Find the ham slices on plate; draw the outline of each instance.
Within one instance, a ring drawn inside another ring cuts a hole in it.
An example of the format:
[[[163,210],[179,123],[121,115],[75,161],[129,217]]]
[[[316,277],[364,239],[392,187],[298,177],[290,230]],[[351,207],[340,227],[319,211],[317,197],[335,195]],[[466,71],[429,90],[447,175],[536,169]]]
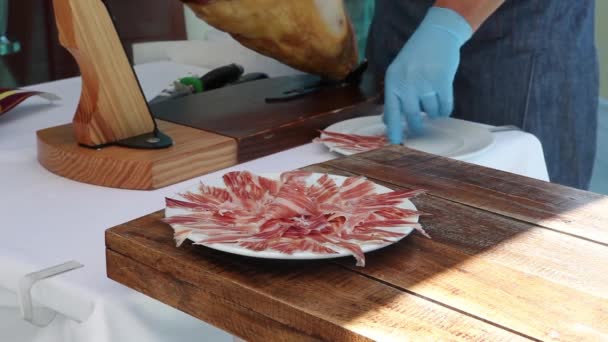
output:
[[[413,135],[406,133],[403,145],[408,148],[441,156],[462,160],[466,160],[486,151],[492,147],[495,141],[494,135],[489,131],[488,127],[480,124],[452,118],[425,120],[425,129],[421,134]],[[313,141],[323,144],[333,152],[344,155],[350,155],[380,148],[389,145],[386,135],[386,128],[381,115],[360,117],[338,122],[321,131],[320,137]]]
[[[231,253],[253,257],[279,259],[325,259],[351,255],[355,257],[358,266],[365,266],[365,253],[393,244],[408,235],[414,229],[427,236],[418,222],[420,214],[409,200],[424,191],[395,191],[376,184],[363,177],[346,177],[297,171],[259,176],[246,171],[225,173],[220,184],[201,184],[195,188],[166,199],[166,217],[164,221],[172,226],[178,246],[188,239],[196,244]]]
[[[348,134],[329,131],[321,131],[321,136],[312,141],[316,143],[324,143],[330,147],[330,151],[339,150],[345,150],[354,153],[366,152],[389,145],[389,142],[385,135],[375,136],[370,136],[354,134]]]

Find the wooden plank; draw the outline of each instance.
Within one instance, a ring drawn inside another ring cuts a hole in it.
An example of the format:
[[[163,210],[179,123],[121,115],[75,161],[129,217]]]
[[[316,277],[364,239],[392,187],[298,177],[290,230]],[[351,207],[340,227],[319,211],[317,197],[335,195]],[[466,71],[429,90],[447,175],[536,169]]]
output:
[[[64,177],[86,183],[119,188],[147,190],[159,188],[237,164],[237,147],[234,139],[203,131],[162,121],[158,121],[159,128],[174,139],[174,146],[166,149],[154,150],[142,150],[111,146],[98,150],[79,146],[73,135],[72,125],[65,125],[42,130],[37,133],[38,143],[38,160],[46,168],[52,172]]]
[[[513,338],[580,340],[602,340],[608,337],[608,275],[597,270],[608,269],[608,246],[591,238],[604,233],[599,224],[591,235],[578,236],[571,231],[563,233],[558,229],[545,227],[542,222],[521,219],[518,215],[570,208],[575,204],[600,206],[603,197],[527,179],[517,182],[515,176],[441,158],[404,149],[391,147],[386,149],[306,168],[313,171],[345,174],[352,165],[353,174],[361,174],[394,188],[418,188],[422,183],[430,186],[431,194],[414,200],[418,208],[432,215],[421,219],[433,241],[416,234],[395,245],[367,255],[367,267],[358,269],[350,258],[326,262],[295,262],[267,261],[243,258],[192,246],[176,249],[167,241],[172,231],[158,221],[159,213],[108,231],[106,241],[108,248],[171,277],[207,291],[223,299],[274,320],[287,327],[324,340],[338,340],[352,337],[382,340],[422,337],[433,339],[475,339],[481,331],[492,327],[499,336],[486,336],[482,339]],[[581,211],[566,224],[580,230],[582,224],[607,222],[597,208]],[[476,323],[461,327],[466,337],[437,322],[436,317],[471,320]]]
[[[311,142],[318,135],[318,131],[334,123],[362,115],[380,114],[382,107],[377,103],[380,98],[381,90],[372,74],[367,73],[360,84],[332,88],[287,101],[267,103],[266,98],[281,96],[287,91],[317,85],[320,78],[309,75],[301,75],[273,78],[218,89],[152,106],[151,110],[157,118],[233,138],[237,141],[239,162],[244,162]]]
[[[550,339],[554,338],[592,340],[608,338],[608,277],[598,269],[608,269],[608,248],[602,245],[545,229],[442,199],[422,196],[415,203],[419,209],[433,216],[422,218],[423,225],[433,240],[415,236],[389,248],[368,255],[366,268],[357,268],[347,261],[340,261],[344,266],[357,272],[407,290],[538,339]],[[322,165],[305,169],[312,171],[345,174]]]
[[[320,79],[310,75],[301,75],[280,77],[244,83],[205,92],[196,95],[176,99],[170,103],[158,103],[151,108],[154,116],[160,119],[231,137],[238,140],[275,129],[284,125],[316,116],[343,110],[345,108],[379,100],[381,89],[371,74],[367,74],[361,85],[354,84],[347,87],[328,89],[288,101],[267,103],[265,98],[282,96],[287,91],[317,85]]]
[[[188,314],[242,338],[247,338],[248,342],[277,340],[282,341],[320,341],[248,309],[227,301],[202,289],[160,273],[154,269],[107,249],[106,257],[108,276],[121,283],[126,284],[133,289],[154,298],[162,298],[163,302]],[[204,339],[204,335],[199,337]]]
[[[59,37],[50,1],[40,4],[39,0],[23,0],[11,3],[11,9],[18,6],[20,15],[15,16],[11,15],[10,25],[16,25],[7,31],[22,37],[31,36],[31,41],[21,40],[22,45],[35,48],[31,56],[22,56],[23,63],[29,65],[34,64],[41,65],[43,61],[49,65],[39,72],[43,74],[48,68],[46,78],[35,82],[30,81],[26,84],[35,84],[78,76],[80,71],[73,57],[58,42]],[[116,19],[115,24],[120,35],[120,40],[126,51],[130,62],[134,61],[132,47],[134,43],[168,41],[182,41],[187,39],[183,4],[173,0],[157,0],[151,3],[147,0],[104,0],[110,9],[112,16]],[[45,37],[49,37],[47,41],[36,39],[36,37],[29,34],[33,27]],[[43,7],[43,12],[39,14],[31,12]],[[31,20],[37,21],[41,23],[32,25]],[[42,30],[43,22],[46,22],[46,27]],[[27,85],[21,81],[19,85]],[[154,25],[148,24],[154,21]],[[140,10],[145,7],[145,11]]]
[[[608,300],[592,296],[551,282],[486,260],[482,257],[472,257],[448,246],[419,237],[413,237],[407,241],[376,255],[367,267],[356,271],[410,291],[448,306],[455,308],[539,340],[597,341],[608,339]],[[347,267],[355,269],[350,263]]]
[[[503,216],[432,196],[421,196],[413,200],[419,209],[430,215],[421,218],[424,228],[432,236],[433,241],[456,249],[472,257],[482,257],[486,260],[595,296],[608,299],[608,273],[596,271],[602,269],[608,269],[608,248],[600,244],[536,226],[532,224],[514,220]],[[315,165],[304,169],[308,171],[350,176],[355,174],[323,165]],[[399,189],[400,187],[371,178],[375,182],[393,189]],[[375,253],[368,257],[373,260]]]
[[[121,43],[111,17],[102,1],[96,0],[54,0],[53,3],[61,44],[68,49],[77,61],[82,75],[83,83],[81,98],[73,122],[75,137],[79,144],[95,147],[152,132],[155,125],[140,86]]]
[[[157,213],[106,231],[106,244],[108,249],[154,269],[166,276],[174,278],[173,283],[184,282],[236,305],[256,312],[281,324],[309,335],[326,341],[377,340],[385,341],[421,337],[439,340],[515,340],[524,338],[499,327],[403,291],[350,271],[341,266],[325,262],[280,262],[240,257],[190,245],[175,249],[172,239],[172,230],[159,220],[163,213]],[[112,277],[114,267],[110,264],[108,276]],[[131,282],[121,278],[129,287]],[[163,297],[154,297],[165,302]],[[144,278],[150,281],[155,278]]]
[[[373,102],[369,102],[358,105],[345,107],[340,110],[319,114],[312,117],[302,118],[284,125],[278,126],[266,131],[261,131],[253,135],[238,139],[238,153],[239,163],[244,162],[302,145],[307,144],[314,140],[319,134],[319,130],[338,122],[350,119],[361,115],[362,112],[368,115],[381,114],[382,107]]]
[[[328,162],[325,164],[338,169],[366,175],[375,179],[407,188],[423,188],[429,190],[431,195],[523,221],[604,244],[608,244],[608,230],[605,225],[608,220],[608,197],[537,180],[424,153],[397,146],[391,147]]]

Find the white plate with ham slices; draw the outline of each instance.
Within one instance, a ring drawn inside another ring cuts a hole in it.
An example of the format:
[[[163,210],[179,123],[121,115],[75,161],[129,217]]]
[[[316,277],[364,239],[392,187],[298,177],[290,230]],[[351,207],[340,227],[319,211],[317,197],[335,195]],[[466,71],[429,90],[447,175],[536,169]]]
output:
[[[227,173],[223,178],[188,189],[167,199],[165,221],[173,227],[178,247],[187,239],[197,244],[221,251],[250,257],[276,259],[324,259],[351,256],[356,258],[358,266],[365,266],[364,254],[398,242],[416,229],[425,234],[418,222],[420,214],[410,199],[423,191],[395,191],[372,182],[362,177],[345,177],[333,175],[313,174],[300,171],[257,175],[245,171]]]
[[[494,136],[490,131],[481,125],[453,118],[430,120],[425,120],[425,132],[419,136],[408,137],[404,143],[404,146],[421,151],[455,159],[468,159],[489,149],[494,143]],[[326,128],[316,142],[324,143],[329,149],[343,155],[350,155],[382,147],[389,144],[385,137],[386,128],[381,115],[356,118],[336,123]]]

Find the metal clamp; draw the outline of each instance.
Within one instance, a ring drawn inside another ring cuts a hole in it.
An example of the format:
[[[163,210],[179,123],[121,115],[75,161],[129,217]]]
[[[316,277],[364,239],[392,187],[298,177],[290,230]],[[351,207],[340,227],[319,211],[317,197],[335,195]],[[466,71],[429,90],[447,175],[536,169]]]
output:
[[[53,321],[57,314],[55,311],[45,307],[34,307],[31,292],[32,287],[41,280],[53,277],[83,267],[83,265],[75,261],[71,261],[63,264],[52,267],[36,272],[30,273],[21,278],[19,282],[18,295],[22,318],[32,324],[40,327],[44,327],[48,325]]]

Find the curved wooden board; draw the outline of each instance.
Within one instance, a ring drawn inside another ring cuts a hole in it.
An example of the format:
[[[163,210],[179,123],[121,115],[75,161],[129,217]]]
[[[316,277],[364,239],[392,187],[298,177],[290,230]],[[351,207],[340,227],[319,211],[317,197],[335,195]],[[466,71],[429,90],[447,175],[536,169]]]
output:
[[[47,129],[38,132],[38,161],[48,170],[61,176],[81,182],[116,188],[143,190],[156,189],[237,164],[237,147],[234,139],[215,134],[170,123],[159,121],[159,127],[168,134],[174,137],[174,146],[166,149],[154,150],[143,150],[112,146],[101,149],[95,149],[79,146],[74,139],[71,124]]]

